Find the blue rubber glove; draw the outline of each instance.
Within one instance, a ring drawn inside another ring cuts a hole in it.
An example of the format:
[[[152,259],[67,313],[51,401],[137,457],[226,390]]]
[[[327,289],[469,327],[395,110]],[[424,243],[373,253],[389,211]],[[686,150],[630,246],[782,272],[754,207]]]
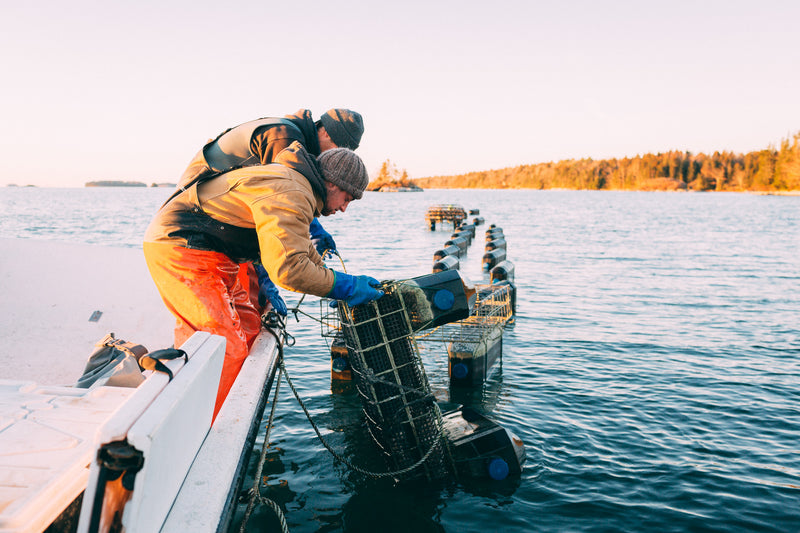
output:
[[[327,297],[339,300],[345,300],[349,306],[357,306],[377,299],[384,295],[384,292],[374,288],[380,286],[380,282],[374,278],[365,275],[355,276],[335,271],[335,279],[333,287]]]
[[[288,311],[285,303],[279,293],[278,289],[270,279],[267,272],[261,264],[254,264],[255,270],[258,276],[259,284],[259,297],[258,295],[259,305],[263,308],[269,300],[274,311],[282,316],[287,316]]]
[[[317,218],[314,218],[309,227],[309,230],[312,242],[320,256],[327,250],[330,252],[335,252],[337,251],[335,242],[331,235],[323,228]],[[324,258],[329,258],[332,256],[329,252]]]

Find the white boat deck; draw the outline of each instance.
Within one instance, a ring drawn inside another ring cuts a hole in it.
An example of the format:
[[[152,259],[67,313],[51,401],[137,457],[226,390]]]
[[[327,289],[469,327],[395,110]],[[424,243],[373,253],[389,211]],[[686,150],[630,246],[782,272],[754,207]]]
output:
[[[54,386],[41,387],[32,382],[0,380],[0,532],[43,531],[55,517],[82,492],[88,479],[88,465],[93,457],[95,436],[98,426],[132,395],[136,388],[102,387],[93,390]]]
[[[1,359],[0,378],[32,381],[47,385],[72,385],[82,373],[84,366],[96,343],[107,333],[114,332],[118,338],[141,344],[152,351],[170,346],[173,341],[174,319],[164,306],[147,270],[141,249],[108,247],[34,240],[0,239],[0,296],[2,303],[0,318]],[[102,313],[96,323],[89,320],[96,310]]]
[[[174,319],[164,307],[146,269],[141,249],[104,247],[29,240],[0,239],[0,288],[4,311],[0,316],[1,357],[0,378],[10,385],[25,382],[23,394],[35,393],[58,406],[60,395],[69,395],[97,341],[112,331],[118,338],[142,344],[151,351],[171,346]],[[176,501],[170,506],[162,506],[167,516],[164,523],[157,520],[142,530],[183,531],[215,531],[228,520],[246,466],[242,457],[251,447],[268,392],[265,388],[275,366],[277,352],[275,338],[266,331],[258,339],[213,427],[204,438],[177,494],[164,494],[163,498]],[[2,484],[12,486],[17,482],[4,474],[19,471],[21,456],[15,452],[26,447],[26,432],[2,432],[29,414],[9,407],[0,411],[0,496],[0,507],[12,508],[16,502],[13,492],[5,491]],[[73,440],[76,465],[58,465],[40,481],[42,487],[65,474],[84,483],[89,471],[88,458],[95,448],[87,443],[98,438],[88,438],[94,425],[100,426],[106,413],[102,410],[81,429],[80,438]],[[14,524],[0,522],[1,531],[37,531],[38,517],[28,515],[25,508],[14,515]],[[50,409],[47,430],[51,437],[63,440],[65,435],[55,435],[49,426],[58,427],[58,411]],[[43,496],[35,493],[35,487],[29,487],[25,497],[33,501]],[[95,322],[89,319],[99,311],[101,316]],[[89,394],[87,405],[95,398]],[[122,403],[126,394],[119,394]]]

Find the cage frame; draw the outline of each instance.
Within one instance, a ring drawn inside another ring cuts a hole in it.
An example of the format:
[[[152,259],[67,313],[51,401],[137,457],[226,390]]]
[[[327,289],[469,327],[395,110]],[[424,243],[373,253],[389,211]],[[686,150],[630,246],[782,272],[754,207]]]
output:
[[[456,473],[455,466],[444,432],[442,413],[432,393],[414,333],[407,303],[402,291],[395,290],[400,282],[385,282],[382,287],[387,297],[398,297],[399,305],[397,309],[383,310],[376,300],[362,305],[369,306],[369,316],[357,322],[353,308],[340,301],[337,305],[338,327],[328,312],[323,317],[323,336],[341,333],[347,347],[351,369],[356,379],[356,389],[361,399],[370,434],[387,460],[400,470],[411,465],[423,458],[434,446],[441,446],[443,457],[438,461],[432,461],[432,455],[415,470],[422,470],[429,481]],[[357,329],[371,325],[378,331],[379,342],[366,347]],[[375,371],[366,358],[373,352],[386,356],[388,368]],[[413,440],[414,450],[398,449],[398,442],[404,438]],[[377,385],[396,388],[396,390],[382,398]],[[413,406],[430,401],[430,409],[420,411]],[[418,380],[419,388],[404,385],[409,380]],[[409,353],[397,354],[399,346],[405,347]],[[399,402],[400,408],[390,412],[391,406]],[[397,327],[397,331],[389,331],[387,323]],[[410,433],[402,431],[404,424]],[[410,360],[401,362],[408,355]]]

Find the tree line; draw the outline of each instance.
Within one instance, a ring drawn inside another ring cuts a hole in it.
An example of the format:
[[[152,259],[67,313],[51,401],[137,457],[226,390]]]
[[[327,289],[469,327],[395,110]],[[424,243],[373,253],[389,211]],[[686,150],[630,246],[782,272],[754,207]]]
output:
[[[770,192],[800,191],[800,131],[775,147],[743,154],[724,151],[710,155],[678,151],[614,159],[594,160],[590,158],[535,164],[449,176],[438,176],[415,179],[415,183],[424,188],[500,188],[625,190],[756,191]]]

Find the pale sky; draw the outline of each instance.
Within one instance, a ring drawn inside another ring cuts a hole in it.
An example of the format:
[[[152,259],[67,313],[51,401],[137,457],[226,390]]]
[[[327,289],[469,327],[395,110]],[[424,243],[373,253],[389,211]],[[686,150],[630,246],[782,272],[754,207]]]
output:
[[[262,116],[281,116],[307,107],[316,118],[332,107],[348,107],[364,115],[365,132],[359,151],[373,178],[386,158],[413,178],[469,172],[566,159],[623,157],[671,150],[748,152],[776,145],[800,129],[800,0],[546,1],[328,0],[226,2],[197,0],[0,1],[0,118],[0,184],[78,187],[91,180],[175,181],[204,142],[228,127]]]

